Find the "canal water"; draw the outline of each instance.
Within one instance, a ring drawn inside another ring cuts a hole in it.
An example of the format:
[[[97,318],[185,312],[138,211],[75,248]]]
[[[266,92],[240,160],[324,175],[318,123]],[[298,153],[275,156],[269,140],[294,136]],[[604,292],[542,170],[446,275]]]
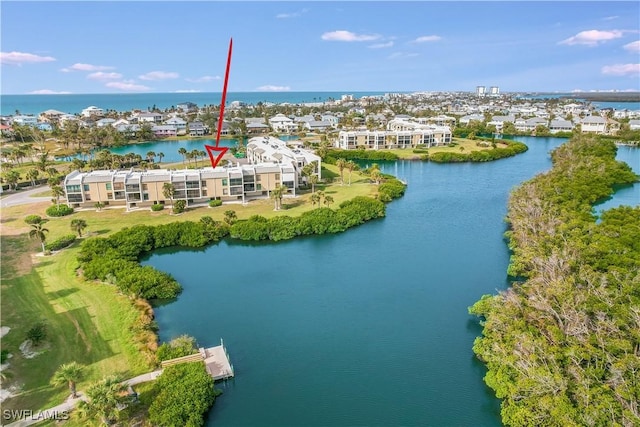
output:
[[[504,241],[506,205],[510,189],[550,167],[549,151],[566,140],[557,138],[521,138],[531,149],[515,157],[483,164],[442,164],[402,161],[387,163],[382,168],[408,182],[406,196],[388,205],[387,216],[337,235],[301,238],[274,244],[225,241],[202,250],[162,250],[142,262],[172,274],[185,288],[176,301],[155,309],[162,341],[184,334],[193,335],[201,346],[217,345],[223,337],[237,376],[219,386],[224,391],[208,415],[207,426],[500,426],[499,402],[483,381],[485,368],[473,355],[472,344],[482,329],[466,309],[484,294],[493,294],[508,286],[506,271],[510,254]],[[627,149],[626,159],[640,169],[640,150]]]

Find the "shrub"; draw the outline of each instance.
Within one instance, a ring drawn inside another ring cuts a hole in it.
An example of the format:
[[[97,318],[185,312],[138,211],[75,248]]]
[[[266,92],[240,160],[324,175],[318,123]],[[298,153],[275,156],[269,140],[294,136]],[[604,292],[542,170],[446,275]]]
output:
[[[41,216],[37,215],[29,215],[24,219],[25,223],[26,223],[30,225],[34,224],[38,224],[43,222],[46,221]]]
[[[6,349],[2,349],[0,353],[0,364],[4,364],[8,358],[9,352],[10,351]]]
[[[39,322],[27,331],[26,338],[32,342],[34,346],[38,345],[47,337],[46,324],[43,322]]]
[[[177,200],[173,203],[173,207],[172,208],[174,213],[178,214],[184,212],[184,211],[186,207],[186,201],[184,200]]]
[[[62,249],[67,247],[73,243],[76,239],[76,235],[70,234],[61,237],[45,245],[45,249],[49,251],[54,251]]]
[[[222,200],[216,199],[209,201],[209,206],[212,207],[218,207],[222,205]]]
[[[155,212],[160,211],[164,209],[164,205],[162,204],[154,204],[151,206],[151,210]]]
[[[48,216],[55,217],[60,217],[68,215],[74,212],[74,209],[65,204],[61,204],[59,205],[53,205],[46,209],[46,213]]]

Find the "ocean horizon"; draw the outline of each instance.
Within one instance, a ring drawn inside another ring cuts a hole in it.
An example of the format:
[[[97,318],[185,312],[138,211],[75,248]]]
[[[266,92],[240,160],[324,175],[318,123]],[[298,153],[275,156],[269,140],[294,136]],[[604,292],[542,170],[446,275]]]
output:
[[[77,114],[89,106],[96,106],[105,110],[126,111],[137,109],[147,110],[155,106],[163,110],[184,102],[191,102],[201,107],[208,105],[219,105],[221,100],[221,92],[200,92],[174,93],[138,93],[132,94],[124,93],[78,94],[41,94],[1,95],[0,100],[0,115],[13,115],[18,110],[20,114],[35,115],[47,110],[52,109],[71,114]],[[227,104],[236,101],[254,105],[259,102],[280,104],[285,103],[299,104],[304,103],[317,103],[326,102],[332,99],[340,99],[342,95],[353,95],[356,99],[365,96],[380,96],[386,93],[412,93],[410,92],[380,91],[337,91],[297,92],[287,91],[285,92],[228,92],[227,97]]]

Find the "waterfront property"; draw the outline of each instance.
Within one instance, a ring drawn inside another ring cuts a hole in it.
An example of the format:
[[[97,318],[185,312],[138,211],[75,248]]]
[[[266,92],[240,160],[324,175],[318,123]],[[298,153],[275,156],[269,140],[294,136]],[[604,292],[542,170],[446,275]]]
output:
[[[400,148],[414,148],[418,146],[424,146],[428,147],[448,145],[452,140],[452,135],[449,127],[428,125],[420,125],[409,129],[404,129],[381,131],[371,131],[367,130],[353,131],[340,131],[334,146],[343,149],[375,149],[373,150]]]

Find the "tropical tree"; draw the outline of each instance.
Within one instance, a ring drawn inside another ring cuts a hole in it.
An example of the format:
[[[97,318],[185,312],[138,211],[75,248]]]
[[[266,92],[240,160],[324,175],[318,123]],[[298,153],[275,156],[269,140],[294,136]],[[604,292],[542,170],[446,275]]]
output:
[[[331,203],[335,202],[334,201],[333,197],[329,195],[326,195],[325,198],[324,203],[325,203],[327,207],[329,207]]]
[[[59,198],[65,195],[64,189],[59,185],[55,185],[51,187],[52,196],[54,197],[54,198],[56,206],[59,206]]]
[[[105,425],[111,425],[118,419],[119,413],[119,407],[125,403],[127,386],[121,382],[120,378],[114,375],[111,375],[93,384],[87,389],[86,394],[87,400],[81,400],[78,405],[79,412],[82,418],[90,420],[99,418]]]
[[[149,151],[148,153],[147,151],[146,157],[149,162],[154,163],[155,161],[156,153],[153,151]]]
[[[101,202],[97,202],[94,204],[94,208],[95,207],[97,211],[101,211],[101,210],[105,205],[105,204]]]
[[[42,221],[37,223],[31,224],[32,228],[29,233],[29,238],[31,239],[35,238],[39,240],[42,246],[43,253],[45,252],[45,248],[46,234],[50,231],[44,227]]]
[[[377,184],[380,184],[383,178],[383,176],[377,163],[374,163],[371,167],[369,173],[370,178]]]
[[[171,183],[164,183],[162,191],[165,198],[169,198],[170,199],[172,204],[173,204],[173,198],[175,194],[175,185]]]
[[[275,210],[277,210],[281,209],[282,205],[282,199],[284,195],[288,192],[288,187],[284,185],[281,185],[272,190],[270,195],[274,200],[275,206]]]
[[[316,193],[313,193],[310,197],[311,203],[312,201],[312,206],[315,206],[316,202],[320,207],[321,197],[320,192]]]
[[[348,160],[350,161],[347,161],[345,166],[349,173],[348,185],[350,186],[351,182],[351,175],[354,170],[357,170],[358,166],[357,165],[353,160]]]
[[[178,153],[183,156],[183,166],[185,166],[185,162],[186,156],[188,152],[187,151],[184,147],[182,147],[178,149]]]
[[[312,189],[312,193],[316,192],[315,191],[315,186],[319,181],[319,179],[317,175],[316,174],[312,174],[309,178],[309,182],[311,185]]]
[[[29,179],[32,186],[35,186],[40,173],[38,169],[33,168],[29,170],[26,175],[27,179]]]
[[[160,164],[162,160],[165,155],[163,152],[159,152],[157,155],[159,159],[158,164]]]
[[[228,210],[224,212],[224,222],[228,224],[228,225],[232,225],[236,222],[237,218],[237,213],[233,210]]]
[[[87,226],[87,222],[83,219],[73,219],[70,225],[72,230],[73,230],[77,232],[79,237],[82,237],[82,232]]]
[[[72,398],[77,398],[76,388],[76,384],[82,377],[83,366],[75,362],[69,362],[71,363],[64,364],[59,367],[54,374],[51,380],[52,385],[56,386],[64,384],[68,384],[71,394]]]
[[[347,167],[347,161],[341,158],[336,161],[336,165],[339,171],[341,179],[341,185],[345,184],[344,183],[343,173],[345,168]]]
[[[3,178],[6,183],[9,184],[9,188],[17,189],[17,184],[21,177],[19,172],[15,170],[7,170],[4,174]]]

